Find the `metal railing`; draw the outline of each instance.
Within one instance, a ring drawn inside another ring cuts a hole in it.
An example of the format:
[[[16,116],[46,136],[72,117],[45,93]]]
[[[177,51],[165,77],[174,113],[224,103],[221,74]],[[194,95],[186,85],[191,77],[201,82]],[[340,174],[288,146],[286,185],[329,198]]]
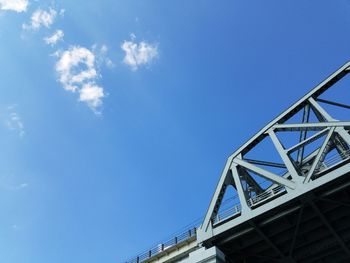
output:
[[[270,189],[247,200],[248,206],[253,207],[272,198],[277,196],[286,192],[286,190],[284,186],[277,186],[275,187]],[[233,218],[240,215],[241,213],[241,204],[237,204],[217,214],[212,220],[213,220],[213,224],[216,224],[230,218]]]
[[[286,192],[286,190],[284,186],[280,185],[278,186],[277,186],[253,197],[247,200],[248,205],[251,207],[253,207],[264,202],[281,194]]]
[[[267,190],[255,196],[254,196],[247,200],[248,206],[251,207],[257,206],[261,204],[286,192],[286,188],[281,185],[272,188]],[[350,158],[350,150],[340,153],[335,154],[327,158],[323,163],[323,165],[318,168],[317,173],[321,172],[333,166]],[[233,218],[241,214],[241,208],[240,204],[236,204],[231,207],[219,213],[212,219],[214,225],[230,218]]]
[[[238,204],[232,207],[217,214],[213,219],[213,224],[216,224],[226,219],[234,217],[239,216],[241,212],[241,206],[242,205]]]
[[[338,153],[331,156],[327,158],[324,162],[324,164],[326,167],[322,169],[322,167],[320,167],[318,168],[318,172],[331,167],[338,163],[342,161],[344,161],[350,158],[350,150],[348,150],[342,153]]]
[[[161,243],[146,251],[141,253],[135,257],[129,260],[125,261],[125,263],[140,263],[145,261],[153,257],[158,255],[163,252],[171,248],[196,236],[197,232],[197,227],[199,226],[195,226],[183,232],[182,232],[174,237]]]

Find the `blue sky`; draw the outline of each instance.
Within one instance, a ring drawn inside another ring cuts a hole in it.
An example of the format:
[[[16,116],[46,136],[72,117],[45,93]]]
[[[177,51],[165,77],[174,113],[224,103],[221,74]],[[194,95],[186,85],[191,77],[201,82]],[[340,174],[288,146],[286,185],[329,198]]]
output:
[[[144,1],[128,0],[70,1],[0,0],[0,149],[0,248],[0,262],[14,263],[97,262],[120,262],[164,238],[205,213],[226,159],[231,153],[270,120],[344,63],[350,58],[350,1],[290,0],[185,1]]]

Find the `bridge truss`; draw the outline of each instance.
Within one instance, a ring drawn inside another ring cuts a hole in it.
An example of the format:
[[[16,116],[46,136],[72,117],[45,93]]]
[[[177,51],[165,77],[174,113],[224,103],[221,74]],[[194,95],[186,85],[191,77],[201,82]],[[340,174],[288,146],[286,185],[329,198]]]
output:
[[[342,101],[350,98],[349,87],[337,96],[335,92],[350,71],[350,62],[343,66],[267,125],[229,157],[218,184],[203,222],[197,233],[197,241],[205,247],[218,246],[225,254],[230,262],[322,262],[350,262],[350,182],[349,178],[350,170],[350,106]],[[231,192],[231,197],[225,200]],[[227,201],[233,201],[227,206]]]
[[[197,223],[187,230],[171,239],[161,243],[131,259],[126,263],[160,263],[180,262],[184,263],[211,262],[247,263],[252,262],[330,262],[350,262],[350,92],[350,78],[346,78],[350,70],[350,62],[348,62],[262,129],[228,158],[202,224],[197,229]]]

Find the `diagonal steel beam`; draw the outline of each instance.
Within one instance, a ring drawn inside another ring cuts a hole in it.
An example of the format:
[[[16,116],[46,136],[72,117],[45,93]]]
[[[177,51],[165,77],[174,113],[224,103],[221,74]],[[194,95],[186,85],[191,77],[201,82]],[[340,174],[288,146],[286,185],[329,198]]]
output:
[[[333,144],[334,142],[334,147],[335,147],[339,155],[340,154],[344,160],[347,156],[346,156],[350,148],[349,149],[349,145],[344,141],[344,139],[337,133],[336,132],[332,138]]]
[[[240,169],[239,170],[239,174],[243,175],[244,177],[244,178],[249,185],[249,187],[252,187],[257,194],[262,193],[264,190],[262,188],[256,181],[247,171],[246,169],[242,168]]]
[[[336,119],[332,118],[328,112],[324,109],[311,97],[310,99],[309,97],[309,101],[315,111],[317,111],[326,121],[331,122],[337,121]],[[350,144],[350,136],[348,132],[344,129],[346,127],[340,127],[338,126],[336,130],[336,131],[343,139],[349,146]]]
[[[304,146],[308,144],[313,142],[321,137],[330,130],[328,129],[330,128],[326,128],[302,141],[286,150],[288,154],[292,153],[297,150],[298,150]]]
[[[350,259],[350,250],[342,239],[332,226],[328,220],[324,215],[319,209],[314,202],[310,200],[309,202],[308,202],[313,209],[326,227],[327,227],[330,232],[336,240],[343,250],[348,256]]]
[[[279,168],[286,168],[285,164],[272,162],[257,160],[244,158],[244,160],[250,163],[258,165],[274,167]]]
[[[337,120],[331,117],[330,114],[319,105],[314,98],[310,97],[308,100],[312,107],[314,111],[318,112],[326,121],[337,121]]]
[[[287,154],[283,146],[280,141],[277,137],[273,130],[271,128],[268,133],[272,141],[280,156],[287,168],[294,182],[299,182],[300,179],[299,174],[290,158]]]
[[[345,104],[340,103],[331,101],[318,98],[315,100],[321,102],[328,104],[344,108],[349,109],[350,109],[350,106]]]
[[[346,130],[342,127],[337,127],[336,131],[337,133],[333,140],[338,152],[342,152],[343,153],[349,148],[348,145],[350,145],[350,136]],[[311,98],[309,98],[309,102],[312,106],[314,112],[320,122],[321,122],[330,121],[328,122],[336,121],[315,99]]]
[[[227,180],[230,175],[229,173],[230,167],[232,163],[232,158],[228,158],[226,164],[219,181],[209,206],[205,217],[202,226],[201,224],[201,229],[203,229],[207,234],[207,230],[210,229],[211,220],[217,213],[217,207],[219,206],[222,199],[220,198],[223,189]]]
[[[278,184],[283,185],[291,189],[295,189],[296,185],[294,182],[277,175],[273,173],[256,166],[249,163],[237,157],[232,161],[235,163],[259,175],[274,182]]]
[[[342,127],[337,127],[335,131],[339,134],[342,139],[349,145],[350,145],[350,134]]]
[[[317,169],[321,159],[325,152],[326,148],[326,147],[328,144],[335,129],[335,127],[334,127],[330,129],[321,147],[319,148],[318,153],[314,160],[312,165],[304,181],[304,183],[308,183],[310,180],[316,169]]]
[[[238,171],[237,166],[233,164],[231,167],[231,171],[232,175],[236,188],[238,196],[240,201],[242,213],[246,213],[244,212],[250,210],[250,207],[249,207],[247,202],[245,193],[241,183],[241,180]]]

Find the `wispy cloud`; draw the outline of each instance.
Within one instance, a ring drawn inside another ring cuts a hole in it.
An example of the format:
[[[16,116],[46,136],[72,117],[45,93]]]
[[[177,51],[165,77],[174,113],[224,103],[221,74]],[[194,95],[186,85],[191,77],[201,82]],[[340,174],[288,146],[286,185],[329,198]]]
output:
[[[7,10],[14,11],[19,13],[22,12],[26,12],[27,8],[29,3],[28,0],[0,0],[0,9],[3,10]]]
[[[44,38],[44,41],[49,45],[54,46],[57,42],[62,40],[64,36],[64,32],[61,30],[56,30],[54,34],[48,37]]]
[[[158,57],[158,46],[157,44],[153,44],[142,41],[138,43],[135,41],[136,37],[134,34],[131,34],[131,40],[129,41],[124,41],[121,46],[121,49],[125,52],[125,56],[124,57],[123,62],[127,65],[133,70],[137,70],[140,66],[150,64],[154,59]]]
[[[109,68],[113,68],[114,66],[114,64],[112,60],[108,57],[108,53],[109,49],[108,49],[107,45],[103,44],[100,48],[96,45],[95,44],[92,48],[93,51],[96,55],[96,59],[97,63],[99,66],[104,65],[108,67]]]
[[[12,174],[3,174],[1,175],[0,176],[0,189],[2,189],[12,191],[20,191],[30,186],[29,185],[27,182],[25,182],[19,183],[18,180],[20,178],[18,178]]]
[[[34,12],[31,17],[31,21],[29,25],[28,24],[24,24],[22,25],[23,29],[30,29],[37,30],[43,27],[49,28],[54,22],[55,19],[57,15],[57,11],[51,8],[48,8],[50,9],[46,11],[46,10],[39,9]]]
[[[56,72],[58,73],[59,79],[65,90],[79,93],[79,101],[85,102],[95,113],[99,113],[98,109],[102,104],[102,100],[105,96],[104,89],[96,84],[97,78],[100,76],[97,74],[96,61],[96,56],[92,51],[84,47],[76,46],[72,46],[67,50],[55,53],[58,57],[58,61],[56,64]]]
[[[17,106],[16,105],[12,105],[7,108],[8,111],[7,116],[5,120],[5,124],[7,127],[9,129],[17,132],[21,138],[23,138],[25,134],[25,131],[23,122],[20,116],[17,112],[16,110]]]
[[[13,187],[13,190],[21,190],[28,187],[28,183],[22,183]]]

